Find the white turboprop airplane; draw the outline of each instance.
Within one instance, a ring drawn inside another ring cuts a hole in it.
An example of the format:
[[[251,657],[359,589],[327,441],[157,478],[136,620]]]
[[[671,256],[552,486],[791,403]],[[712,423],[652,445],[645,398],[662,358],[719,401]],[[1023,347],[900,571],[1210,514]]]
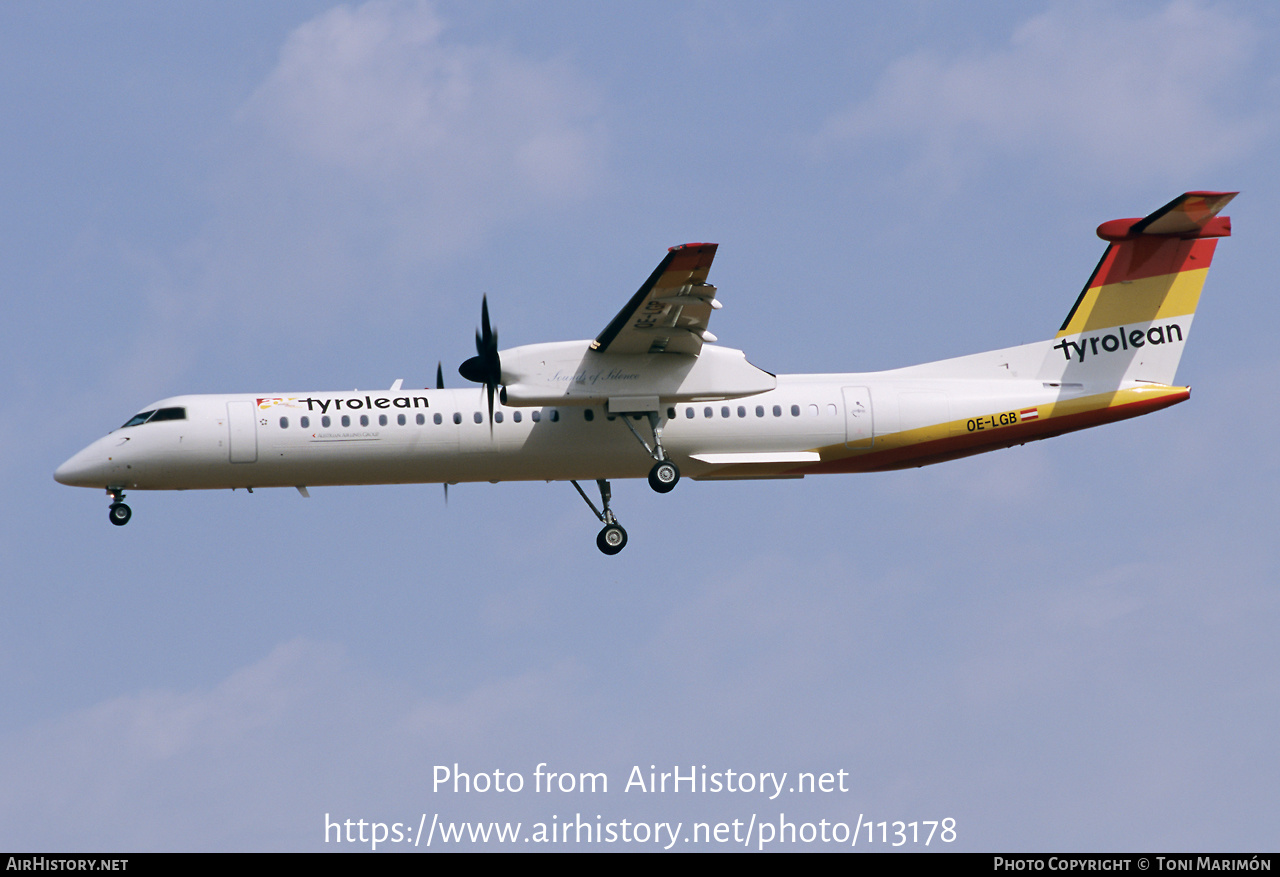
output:
[[[487,391],[444,389],[439,368],[436,389],[363,391],[179,396],[156,402],[67,460],[53,475],[60,483],[107,490],[111,523],[124,526],[131,517],[124,490],[295,487],[305,498],[308,486],[524,480],[570,481],[604,525],[596,541],[602,553],[617,554],[628,541],[610,506],[609,479],[644,477],[661,494],[674,488],[682,473],[696,479],[799,478],[809,474],[861,472],[916,467],[1010,446],[1148,413],[1187,400],[1190,389],[1172,384],[1218,238],[1231,235],[1229,218],[1216,216],[1237,193],[1187,192],[1145,218],[1108,221],[1097,229],[1109,246],[1055,337],[1041,342],[884,372],[776,376],[751,365],[741,351],[710,345],[709,315],[721,305],[706,280],[717,244],[676,246],[595,340],[535,344],[499,351],[485,301],[475,355],[458,370]],[[577,482],[596,479],[602,506],[598,510]]]

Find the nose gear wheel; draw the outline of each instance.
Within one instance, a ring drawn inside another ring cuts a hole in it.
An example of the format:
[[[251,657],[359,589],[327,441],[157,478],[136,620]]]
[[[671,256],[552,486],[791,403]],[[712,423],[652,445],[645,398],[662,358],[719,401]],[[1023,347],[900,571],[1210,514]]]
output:
[[[125,496],[123,488],[108,488],[107,492],[111,499],[111,503],[109,507],[109,521],[116,526],[123,526],[129,522],[132,513],[130,507],[122,501]]]

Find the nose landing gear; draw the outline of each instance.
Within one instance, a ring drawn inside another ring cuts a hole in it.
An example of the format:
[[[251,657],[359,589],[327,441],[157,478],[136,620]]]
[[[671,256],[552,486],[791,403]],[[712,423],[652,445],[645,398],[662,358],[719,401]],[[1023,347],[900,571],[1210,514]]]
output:
[[[122,501],[125,496],[123,488],[107,488],[107,492],[111,499],[111,503],[109,507],[109,519],[113,525],[120,526],[127,524],[131,518],[131,508]]]

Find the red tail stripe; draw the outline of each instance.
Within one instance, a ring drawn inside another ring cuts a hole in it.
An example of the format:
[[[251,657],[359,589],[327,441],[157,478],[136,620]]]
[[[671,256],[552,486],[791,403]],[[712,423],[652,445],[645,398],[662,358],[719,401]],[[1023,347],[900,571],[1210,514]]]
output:
[[[1217,239],[1199,239],[1185,240],[1161,237],[1141,237],[1134,240],[1111,243],[1090,284],[1091,289],[1111,284],[1172,274],[1209,267],[1216,247]]]

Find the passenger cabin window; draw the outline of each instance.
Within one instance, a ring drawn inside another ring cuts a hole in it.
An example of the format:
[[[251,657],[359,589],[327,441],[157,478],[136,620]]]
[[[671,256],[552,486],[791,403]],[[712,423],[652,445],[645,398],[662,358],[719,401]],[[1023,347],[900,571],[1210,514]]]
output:
[[[360,425],[363,427],[367,427],[369,424],[369,420],[367,415],[360,415]]]
[[[500,423],[504,421],[504,415],[502,411],[497,411],[494,415],[495,422]]]
[[[541,410],[535,410],[531,413],[531,417],[534,423],[540,422],[541,418]]]
[[[309,417],[303,415],[300,419],[300,424],[303,429],[309,428]]]
[[[331,418],[325,414],[321,419],[321,423],[322,427],[327,428],[331,427]]]
[[[341,418],[341,425],[344,427],[350,427],[350,417],[347,415],[343,415]]]
[[[695,410],[691,407],[686,407],[686,419],[693,419],[695,415]]]
[[[388,425],[388,420],[387,415],[383,414],[379,416],[379,425],[384,426]],[[401,419],[401,424],[403,424],[403,415],[400,415]]]
[[[519,423],[522,421],[522,412],[518,411],[513,412],[513,418],[514,422]]]
[[[550,409],[550,420],[553,422],[558,422],[559,418],[559,414],[558,409]]]
[[[721,414],[723,418],[730,418],[730,408],[727,406],[722,406],[721,410]]]
[[[755,409],[756,417],[765,417],[765,410],[763,406],[758,405]]]
[[[483,415],[478,411],[473,413],[473,419],[476,424],[481,424],[483,421]]]
[[[790,409],[792,416],[800,417],[801,410],[799,404],[793,404]]]
[[[281,417],[279,420],[279,424],[282,429],[288,429],[288,417]]]
[[[774,405],[772,409],[773,416],[778,417],[782,417],[782,409],[780,405]]]
[[[584,410],[584,419],[587,421],[592,421],[594,418],[594,413],[592,409],[588,408]]]
[[[453,416],[453,420],[455,424],[462,424],[462,416],[460,412],[455,412]]]
[[[403,413],[396,416],[398,425],[402,426],[406,425],[406,417]],[[421,415],[418,416],[421,417]]]

